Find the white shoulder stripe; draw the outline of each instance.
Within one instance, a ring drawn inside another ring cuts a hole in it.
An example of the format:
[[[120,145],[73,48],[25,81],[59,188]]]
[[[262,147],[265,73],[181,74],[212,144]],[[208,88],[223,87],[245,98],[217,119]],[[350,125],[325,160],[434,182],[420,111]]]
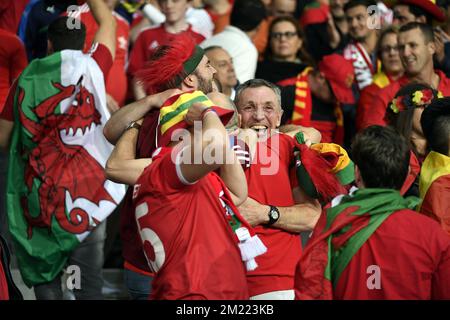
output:
[[[198,181],[191,182],[187,181],[185,177],[183,175],[181,171],[181,166],[180,168],[181,162],[181,158],[183,153],[188,147],[189,146],[185,146],[182,150],[178,152],[175,163],[176,171],[178,177],[181,182],[186,185],[192,185],[196,183]]]
[[[97,43],[96,41],[95,44],[94,42],[88,52],[89,55],[92,55],[97,49],[99,45],[98,41]]]

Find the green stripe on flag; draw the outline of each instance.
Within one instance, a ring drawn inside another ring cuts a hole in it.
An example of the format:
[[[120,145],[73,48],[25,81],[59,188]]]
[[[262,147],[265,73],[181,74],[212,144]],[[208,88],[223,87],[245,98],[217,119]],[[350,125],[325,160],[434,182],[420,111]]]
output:
[[[208,98],[205,96],[198,96],[184,103],[177,107],[177,109],[165,115],[161,118],[160,124],[163,125],[190,107],[193,103],[197,102],[201,102],[208,101]]]
[[[353,257],[361,247],[385,220],[387,218],[396,211],[407,208],[412,209],[416,207],[420,200],[416,197],[403,198],[397,190],[385,189],[367,189],[358,189],[353,195],[344,196],[339,204],[333,207],[327,209],[326,214],[327,220],[324,232],[333,228],[337,225],[341,224],[346,215],[353,216],[360,216],[361,219],[367,219],[367,225],[346,240],[342,247],[337,249],[333,247],[332,239],[341,236],[345,237],[345,233],[349,232],[357,225],[355,221],[343,226],[332,234],[328,239],[328,262],[324,276],[327,279],[331,280],[334,286],[338,283],[339,278]],[[343,212],[350,208],[355,208],[350,214]]]

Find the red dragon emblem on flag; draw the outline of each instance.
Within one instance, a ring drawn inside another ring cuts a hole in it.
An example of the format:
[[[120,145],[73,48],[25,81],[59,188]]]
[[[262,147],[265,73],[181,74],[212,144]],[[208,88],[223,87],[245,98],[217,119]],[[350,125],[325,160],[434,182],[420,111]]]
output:
[[[21,202],[28,227],[28,238],[32,237],[34,228],[50,228],[54,217],[62,229],[73,234],[80,234],[90,230],[100,222],[94,218],[90,218],[86,210],[78,207],[67,208],[66,199],[69,195],[73,199],[84,198],[97,205],[103,200],[115,202],[104,186],[105,180],[103,168],[82,145],[68,144],[61,137],[87,134],[97,126],[101,124],[101,116],[95,106],[95,100],[93,96],[84,86],[80,85],[82,78],[77,85],[64,86],[59,83],[52,82],[53,87],[60,91],[49,97],[32,109],[37,121],[31,120],[24,112],[21,107],[26,92],[19,86],[18,100],[19,108],[19,116],[21,123],[31,136],[31,140],[35,145],[29,150],[22,149],[22,157],[28,157],[28,164],[25,170],[25,182],[30,195],[37,186],[38,190],[39,201],[29,201],[28,197],[22,196]],[[60,103],[74,95],[72,103],[64,113],[59,112]]]

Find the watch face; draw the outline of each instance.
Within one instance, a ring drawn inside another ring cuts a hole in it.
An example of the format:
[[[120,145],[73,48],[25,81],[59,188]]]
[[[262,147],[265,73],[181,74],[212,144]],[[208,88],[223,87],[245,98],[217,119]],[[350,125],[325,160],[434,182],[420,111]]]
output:
[[[276,210],[272,210],[271,213],[271,217],[275,220],[277,220],[279,218],[279,214]]]

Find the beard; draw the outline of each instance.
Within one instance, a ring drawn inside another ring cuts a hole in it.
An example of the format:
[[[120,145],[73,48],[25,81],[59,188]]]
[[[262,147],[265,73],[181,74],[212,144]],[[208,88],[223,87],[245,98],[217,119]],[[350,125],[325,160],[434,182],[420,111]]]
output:
[[[213,90],[213,88],[212,79],[209,79],[209,80],[203,77],[198,74],[196,74],[196,75],[198,79],[198,86],[197,90],[199,90],[203,92],[205,94],[211,93]]]

